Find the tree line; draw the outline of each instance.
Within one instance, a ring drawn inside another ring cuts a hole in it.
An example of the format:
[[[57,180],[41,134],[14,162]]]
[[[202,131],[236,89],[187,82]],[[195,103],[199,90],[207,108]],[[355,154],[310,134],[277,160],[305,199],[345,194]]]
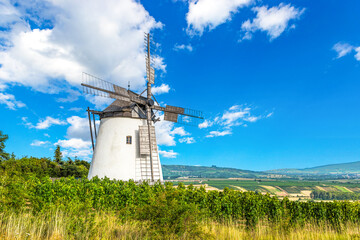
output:
[[[54,178],[73,176],[77,178],[81,178],[87,176],[90,165],[87,161],[81,160],[76,157],[72,160],[69,156],[65,160],[62,154],[60,146],[56,146],[53,159],[44,157],[42,158],[32,157],[24,156],[26,157],[17,158],[14,153],[10,154],[5,151],[5,143],[9,136],[0,131],[0,174],[17,175],[27,175],[31,174],[39,177],[48,176]]]
[[[321,200],[360,200],[360,193],[348,192],[339,192],[331,191],[313,190],[310,195],[310,196],[312,199]]]

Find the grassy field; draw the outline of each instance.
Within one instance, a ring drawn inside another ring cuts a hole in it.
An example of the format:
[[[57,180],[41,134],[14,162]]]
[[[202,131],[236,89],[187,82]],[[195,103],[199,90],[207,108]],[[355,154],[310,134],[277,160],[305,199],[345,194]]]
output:
[[[335,231],[327,225],[312,225],[306,224],[302,227],[290,228],[283,228],[280,226],[273,226],[266,222],[261,222],[257,224],[256,228],[250,231],[240,222],[199,222],[198,229],[201,233],[194,235],[186,232],[180,237],[175,235],[157,236],[153,234],[149,223],[145,221],[121,221],[116,214],[109,212],[108,213],[100,212],[93,215],[91,219],[86,220],[78,219],[68,215],[62,211],[58,211],[35,215],[27,213],[11,214],[0,214],[0,239],[8,240],[17,239],[29,239],[38,240],[47,239],[51,240],[70,239],[165,239],[226,239],[230,240],[234,239],[279,239],[284,240],[291,239],[295,240],[316,239],[360,239],[360,226],[357,224],[349,224],[343,227],[343,231]]]

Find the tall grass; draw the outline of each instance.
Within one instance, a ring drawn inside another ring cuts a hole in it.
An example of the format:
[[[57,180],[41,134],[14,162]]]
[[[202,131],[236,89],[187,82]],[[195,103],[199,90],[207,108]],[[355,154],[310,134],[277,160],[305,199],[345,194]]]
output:
[[[286,240],[291,239],[295,240],[306,239],[360,239],[360,226],[356,224],[347,224],[341,232],[335,230],[328,224],[317,225],[307,224],[303,226],[289,229],[284,228],[280,225],[275,226],[265,222],[259,222],[254,230],[249,231],[242,222],[233,222],[229,221],[224,223],[214,222],[199,221],[198,226],[203,234],[199,235],[197,234],[193,235],[186,232],[181,235],[165,234],[155,234],[148,221],[132,221],[128,220],[124,221],[114,213],[108,212],[102,212],[94,213],[86,217],[79,217],[57,210],[58,211],[38,214],[33,214],[25,212],[15,213],[0,213],[0,239],[55,239],[123,239],[220,239],[282,239]]]
[[[147,228],[146,223],[132,221],[122,222],[113,213],[97,213],[85,219],[74,216],[70,216],[65,213],[60,211],[50,212],[44,214],[38,214],[34,215],[26,212],[7,214],[0,214],[0,239],[77,239],[144,239],[148,238],[147,233]]]

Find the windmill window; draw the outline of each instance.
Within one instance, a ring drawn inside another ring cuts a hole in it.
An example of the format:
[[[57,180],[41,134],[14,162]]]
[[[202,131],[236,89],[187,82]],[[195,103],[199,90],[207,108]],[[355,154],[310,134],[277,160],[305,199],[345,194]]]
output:
[[[132,136],[127,136],[126,139],[126,144],[132,144]]]

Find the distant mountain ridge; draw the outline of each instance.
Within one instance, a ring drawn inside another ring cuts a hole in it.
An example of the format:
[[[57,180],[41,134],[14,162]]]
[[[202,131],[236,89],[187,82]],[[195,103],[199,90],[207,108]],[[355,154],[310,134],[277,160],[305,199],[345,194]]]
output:
[[[210,167],[204,166],[200,166],[178,165],[162,165],[164,179],[168,179],[185,178],[183,177],[192,178],[257,178],[264,177],[268,175],[267,173],[233,168],[227,168],[214,166]]]
[[[278,169],[266,171],[268,173],[289,174],[320,174],[324,175],[329,174],[360,174],[360,161],[355,162],[332,164],[314,167],[301,169]]]
[[[269,170],[267,171],[255,171],[232,168],[221,167],[213,166],[209,167],[205,166],[176,165],[162,165],[164,179],[189,178],[267,178],[272,177],[279,178],[285,175],[292,177],[311,176],[336,176],[353,175],[353,177],[360,177],[360,161],[356,161],[356,162],[333,164],[319,166],[308,168],[298,169],[290,168]]]

